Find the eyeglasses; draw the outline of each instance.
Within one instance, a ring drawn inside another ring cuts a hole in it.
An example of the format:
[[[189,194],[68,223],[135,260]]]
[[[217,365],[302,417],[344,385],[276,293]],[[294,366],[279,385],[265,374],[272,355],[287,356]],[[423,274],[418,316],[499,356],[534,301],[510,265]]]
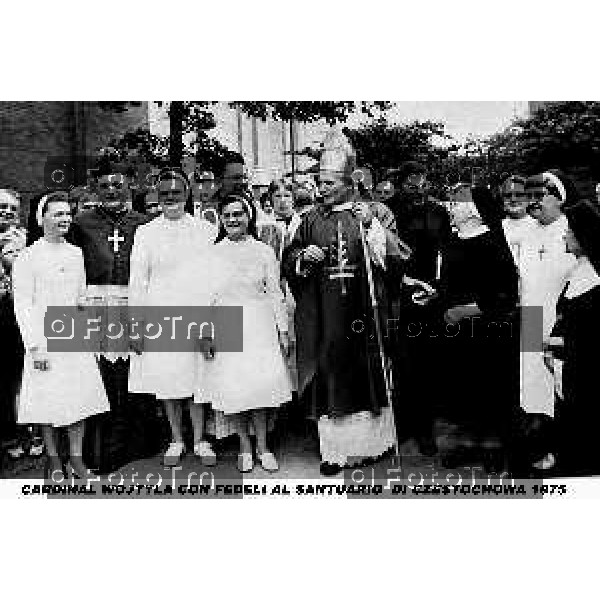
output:
[[[112,188],[115,189],[122,189],[124,185],[124,181],[122,179],[118,180],[119,179],[113,179],[115,180],[107,181],[103,181],[98,184],[98,188],[103,190],[107,190]]]
[[[521,199],[521,200],[527,197],[527,193],[523,192],[514,192],[510,193],[506,193],[502,194],[502,198],[507,200],[515,198],[517,199]]]
[[[234,218],[238,219],[244,217],[247,213],[242,210],[240,211],[223,212],[222,217],[225,218]]]
[[[538,201],[543,199],[546,195],[546,191],[536,191],[534,192],[526,192],[526,195],[527,199],[532,200]]]
[[[541,203],[539,202],[531,202],[527,207],[527,211],[533,211],[540,210],[543,208]]]

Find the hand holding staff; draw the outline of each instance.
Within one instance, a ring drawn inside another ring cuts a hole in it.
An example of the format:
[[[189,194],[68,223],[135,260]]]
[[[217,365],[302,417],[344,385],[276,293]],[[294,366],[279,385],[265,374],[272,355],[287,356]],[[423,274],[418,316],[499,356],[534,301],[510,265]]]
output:
[[[378,347],[381,366],[384,379],[386,393],[386,397],[392,416],[394,427],[394,436],[396,440],[395,447],[397,457],[399,453],[397,430],[392,402],[392,376],[384,350],[380,324],[380,320],[379,307],[375,291],[373,276],[370,259],[369,251],[362,221],[359,218],[359,227],[368,282],[370,298],[374,316],[375,330]]]

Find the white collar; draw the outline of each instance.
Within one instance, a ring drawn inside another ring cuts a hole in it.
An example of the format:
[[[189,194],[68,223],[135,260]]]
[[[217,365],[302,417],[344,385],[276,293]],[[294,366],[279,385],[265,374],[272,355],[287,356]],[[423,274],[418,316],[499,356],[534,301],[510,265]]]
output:
[[[568,222],[565,214],[561,214],[557,219],[548,225],[544,225],[538,222],[540,228],[544,231],[550,231],[555,229],[561,232],[566,230],[568,227]]]
[[[478,223],[465,228],[461,232],[460,228],[457,233],[460,239],[470,239],[485,233],[489,231],[489,227],[482,223]]]
[[[152,220],[165,225],[168,227],[175,227],[179,225],[183,225],[190,224],[195,221],[193,217],[188,212],[184,212],[181,218],[175,220],[169,219],[162,214],[158,217]]]
[[[351,210],[353,206],[354,202],[349,201],[331,206],[331,211],[334,212],[338,212],[346,210]]]
[[[526,228],[534,226],[538,224],[538,223],[534,218],[529,215],[524,215],[526,216],[516,219],[509,217],[505,217],[502,222],[506,228]]]
[[[600,285],[600,277],[586,256],[581,256],[578,260],[568,280],[568,286],[564,295],[568,300],[579,296],[589,291],[595,287]]]

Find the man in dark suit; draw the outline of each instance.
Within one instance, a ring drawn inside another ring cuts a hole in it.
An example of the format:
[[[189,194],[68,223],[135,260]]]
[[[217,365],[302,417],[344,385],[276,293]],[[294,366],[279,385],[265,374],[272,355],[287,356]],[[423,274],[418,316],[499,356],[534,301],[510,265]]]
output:
[[[85,264],[88,302],[108,306],[127,304],[130,267],[130,255],[133,244],[135,232],[139,226],[149,221],[150,217],[128,209],[129,189],[124,165],[117,163],[112,155],[104,155],[99,160],[95,175],[99,206],[78,214],[74,220],[67,240],[82,249]],[[87,455],[86,463],[102,472],[109,472],[133,460],[158,452],[160,448],[159,422],[156,403],[146,398],[135,398],[128,394],[129,359],[127,353],[106,352],[99,357],[98,362],[112,411],[90,419],[84,449]]]

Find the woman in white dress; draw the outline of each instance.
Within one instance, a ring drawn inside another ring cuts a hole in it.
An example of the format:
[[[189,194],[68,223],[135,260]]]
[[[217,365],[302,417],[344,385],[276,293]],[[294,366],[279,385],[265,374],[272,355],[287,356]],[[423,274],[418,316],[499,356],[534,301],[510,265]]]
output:
[[[250,436],[252,428],[256,436],[257,455],[264,469],[270,471],[278,470],[277,461],[266,443],[268,410],[276,408],[291,399],[291,384],[284,357],[289,354],[288,318],[280,284],[279,267],[272,248],[256,239],[256,209],[242,195],[228,195],[220,206],[220,220],[224,228],[214,249],[216,259],[227,265],[222,273],[222,284],[215,294],[213,303],[218,306],[243,306],[243,352],[218,352],[212,360],[207,360],[194,401],[211,403],[216,412],[216,437],[223,437],[236,432],[240,439],[240,452],[237,466],[243,473],[253,469],[253,457]]]
[[[82,450],[85,418],[108,411],[110,407],[96,362],[91,352],[48,352],[47,341],[44,335],[44,316],[49,306],[76,306],[85,289],[86,280],[82,253],[80,249],[66,242],[64,238],[71,223],[71,211],[67,195],[62,193],[53,193],[43,198],[38,205],[37,222],[43,228],[44,236],[22,252],[13,265],[13,284],[15,313],[26,350],[26,355],[18,408],[18,422],[22,424],[40,424],[53,473],[62,471],[62,462],[58,456],[56,440],[56,428],[66,427],[70,445],[70,465],[74,473],[84,478],[88,473],[82,459]]]
[[[130,306],[178,306],[205,305],[196,289],[207,281],[207,254],[217,235],[217,228],[207,220],[195,218],[185,211],[186,198],[189,193],[189,184],[182,172],[169,170],[159,174],[158,197],[162,210],[162,214],[136,231],[131,257]],[[190,403],[197,382],[199,362],[195,355],[193,341],[188,352],[145,352],[142,345],[136,349],[142,354],[132,361],[129,391],[153,394],[164,403],[173,438],[164,456],[165,466],[176,466],[185,450],[182,423],[184,405],[189,407],[194,433],[194,452],[207,466],[216,463],[216,456],[209,442],[204,439],[204,405]]]

